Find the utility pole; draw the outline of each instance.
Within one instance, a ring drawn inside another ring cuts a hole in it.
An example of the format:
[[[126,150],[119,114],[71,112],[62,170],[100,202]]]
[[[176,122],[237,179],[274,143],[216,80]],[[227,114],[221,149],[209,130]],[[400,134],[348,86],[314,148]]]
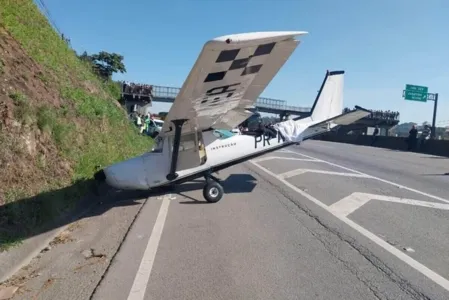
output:
[[[428,94],[428,99],[428,100],[434,101],[434,107],[433,114],[432,127],[431,138],[434,139],[436,138],[436,118],[438,102],[438,93],[434,93],[436,94]],[[431,99],[432,97],[429,97],[430,95],[434,95],[433,96],[433,100]]]

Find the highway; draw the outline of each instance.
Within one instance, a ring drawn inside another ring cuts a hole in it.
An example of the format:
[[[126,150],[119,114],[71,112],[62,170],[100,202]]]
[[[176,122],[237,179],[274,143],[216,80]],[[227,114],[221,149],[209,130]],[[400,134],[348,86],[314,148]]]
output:
[[[217,176],[222,179],[227,195],[217,204],[208,204],[202,199],[202,180],[180,186],[177,193],[152,196],[138,205],[111,209],[100,217],[84,220],[93,224],[83,226],[91,237],[78,233],[73,235],[83,237],[80,242],[64,244],[43,262],[34,264],[43,274],[28,281],[28,292],[16,294],[15,299],[87,299],[79,295],[92,295],[91,299],[130,300],[171,299],[449,299],[449,175],[449,159],[414,153],[408,153],[370,147],[307,140],[299,146],[293,146],[227,169]],[[76,281],[64,272],[64,280],[45,289],[40,288],[52,273],[55,277],[65,258],[75,265],[84,242],[91,239],[111,261],[75,274]],[[70,257],[68,251],[79,253]],[[132,227],[127,232],[124,223]]]

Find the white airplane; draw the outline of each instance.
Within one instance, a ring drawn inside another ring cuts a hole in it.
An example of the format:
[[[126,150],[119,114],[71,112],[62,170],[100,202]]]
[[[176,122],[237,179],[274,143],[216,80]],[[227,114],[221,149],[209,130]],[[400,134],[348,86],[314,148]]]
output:
[[[300,119],[289,120],[275,124],[272,129],[263,129],[258,132],[243,132],[230,137],[217,134],[217,130],[231,130],[253,114],[246,109],[253,106],[261,93],[277,73],[300,43],[295,37],[306,34],[306,32],[262,32],[237,34],[219,37],[207,42],[175,100],[166,118],[161,132],[157,138],[155,147],[149,152],[137,157],[111,165],[97,172],[94,178],[120,190],[148,190],[158,187],[172,186],[203,177],[207,180],[202,193],[207,202],[217,202],[223,197],[224,191],[218,180],[212,174],[228,167],[293,144],[330,130],[336,126],[349,124],[370,114],[367,110],[358,107],[353,111],[342,115],[343,107],[342,103],[344,71],[327,72],[323,83],[313,106],[310,116]]]

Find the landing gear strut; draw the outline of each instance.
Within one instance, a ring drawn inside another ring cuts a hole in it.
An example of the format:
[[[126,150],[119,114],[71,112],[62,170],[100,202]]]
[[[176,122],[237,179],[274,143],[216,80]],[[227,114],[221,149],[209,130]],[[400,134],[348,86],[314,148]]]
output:
[[[203,189],[203,195],[207,202],[211,203],[215,203],[221,200],[222,196],[223,198],[224,191],[223,187],[219,184],[219,179],[210,174],[209,174],[205,176],[206,182],[206,183]]]

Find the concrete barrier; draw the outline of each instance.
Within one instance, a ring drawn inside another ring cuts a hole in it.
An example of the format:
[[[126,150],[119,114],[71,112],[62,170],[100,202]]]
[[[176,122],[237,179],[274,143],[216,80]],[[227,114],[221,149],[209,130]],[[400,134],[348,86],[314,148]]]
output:
[[[334,133],[330,133],[319,136],[313,139],[332,142],[336,142],[353,144],[358,145],[371,146],[372,141],[373,137],[370,135],[339,135]],[[422,153],[441,156],[445,156],[449,157],[449,140],[427,140],[426,144],[422,147],[417,146],[411,151]],[[403,137],[398,137],[378,136],[373,146],[373,147],[377,147],[390,149],[407,151],[408,144],[407,143],[407,138]]]

